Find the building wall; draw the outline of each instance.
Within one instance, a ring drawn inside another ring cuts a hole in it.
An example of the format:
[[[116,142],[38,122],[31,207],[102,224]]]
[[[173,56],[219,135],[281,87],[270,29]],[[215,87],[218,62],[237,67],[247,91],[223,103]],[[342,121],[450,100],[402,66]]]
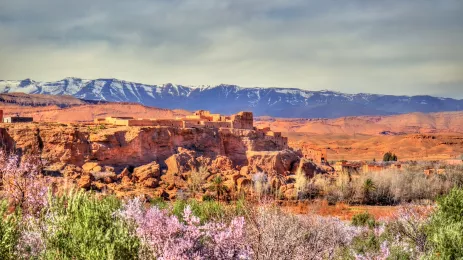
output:
[[[288,139],[287,137],[277,136],[269,136],[267,135],[263,137],[267,140],[269,140],[275,143],[279,146],[284,147],[286,147],[288,143]]]
[[[243,111],[231,116],[232,126],[233,128],[244,129],[253,129],[253,113],[251,112],[243,112]]]
[[[204,122],[205,127],[212,128],[230,128],[231,126],[231,122],[216,122],[213,121],[209,122]]]
[[[253,116],[252,112],[240,112],[237,114],[230,116],[225,116],[218,114],[212,114],[208,111],[204,110],[198,110],[193,115],[189,115],[184,118],[170,119],[134,119],[130,117],[107,117],[104,119],[95,119],[94,123],[104,123],[122,126],[165,126],[189,128],[195,127],[222,128],[232,128],[253,130]],[[281,137],[281,133],[274,133],[269,130],[271,132],[270,136]],[[282,140],[287,143],[287,141]]]
[[[326,149],[317,149],[311,148],[307,146],[305,146],[302,148],[302,152],[305,158],[313,161],[319,163],[326,162],[328,161]]]
[[[448,159],[450,160],[445,160],[444,162],[449,165],[463,165],[463,160],[459,159]]]
[[[20,123],[33,122],[33,118],[31,117],[5,117],[4,119],[3,117],[3,122],[6,123]]]
[[[0,122],[3,122],[3,110],[0,110]]]
[[[94,121],[94,123],[98,124],[102,124],[107,123],[105,118],[95,118]]]
[[[110,120],[111,124],[119,126],[129,126],[129,119],[120,119],[114,118],[116,119],[112,119],[111,122]]]
[[[105,119],[106,123],[111,124],[116,124],[117,121],[120,125],[128,125],[128,123],[124,123],[124,121],[127,121],[134,118],[132,117],[106,117]]]
[[[387,168],[381,165],[371,165],[365,164],[363,167],[363,171],[364,173],[373,172],[378,172],[382,171],[386,169]]]
[[[156,122],[152,120],[146,119],[135,119],[131,120],[127,120],[128,122],[128,126],[156,126]]]
[[[202,122],[198,119],[199,120],[183,120],[183,126],[181,127],[186,128],[201,127],[205,127],[205,125],[200,123]]]
[[[163,119],[160,119],[156,120],[152,120],[155,121],[156,125],[160,126],[171,127],[179,127],[179,128],[183,127],[183,122],[180,120],[173,120]]]

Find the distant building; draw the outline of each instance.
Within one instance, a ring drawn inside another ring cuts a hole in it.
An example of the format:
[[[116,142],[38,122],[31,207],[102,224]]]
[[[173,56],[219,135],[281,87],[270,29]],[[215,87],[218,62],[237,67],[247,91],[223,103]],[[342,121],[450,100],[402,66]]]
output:
[[[212,114],[206,110],[199,110],[183,118],[169,119],[143,119],[141,118],[135,119],[131,117],[115,117],[97,118],[93,121],[98,124],[108,124],[122,126],[162,126],[169,127],[192,128],[227,128],[246,129],[253,130],[253,116],[252,112],[240,112],[230,116],[226,116],[218,114]]]
[[[402,169],[402,165],[399,163],[383,163],[379,162],[377,163],[367,163],[362,166],[362,169],[363,173],[374,172],[380,172],[386,170],[400,170]]]
[[[428,168],[424,170],[424,174],[430,176],[428,175],[441,174],[445,174],[445,169],[440,169]]]
[[[451,159],[443,161],[445,164],[450,165],[463,165],[463,160],[461,159]]]
[[[219,114],[211,114],[210,111],[204,110],[199,110],[190,115],[185,116],[187,117],[178,117],[174,119],[144,119],[140,118],[136,119],[131,117],[116,117],[96,118],[94,121],[95,124],[104,124],[120,126],[145,126],[166,127],[189,128],[193,128],[232,129],[236,129],[255,130],[256,134],[265,139],[271,141],[276,145],[282,147],[287,147],[288,143],[288,138],[281,135],[281,132],[275,132],[270,130],[270,128],[258,129],[254,128],[253,123],[253,113],[243,111],[233,115],[228,116]],[[322,157],[326,158],[326,153]]]
[[[337,161],[333,167],[337,173],[357,174],[359,173],[361,168],[362,168],[362,164],[358,162],[351,162],[343,161],[339,161],[338,163]]]
[[[4,123],[20,123],[33,122],[33,118],[31,117],[22,117],[16,116],[14,117],[4,117],[3,120]]]
[[[314,162],[321,164],[327,163],[328,160],[327,155],[327,149],[323,148],[316,148],[306,145],[302,147],[302,153],[304,157],[305,158]]]

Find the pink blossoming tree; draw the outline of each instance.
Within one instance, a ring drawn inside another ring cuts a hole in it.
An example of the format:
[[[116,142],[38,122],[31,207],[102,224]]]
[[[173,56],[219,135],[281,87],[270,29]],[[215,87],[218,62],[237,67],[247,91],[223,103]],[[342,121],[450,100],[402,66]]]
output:
[[[201,226],[199,218],[193,216],[189,206],[186,207],[183,214],[183,222],[173,215],[169,215],[167,212],[156,207],[152,207],[145,209],[141,200],[137,198],[129,200],[117,214],[118,216],[134,225],[136,234],[140,238],[144,245],[140,258],[170,259],[251,259],[251,251],[246,242],[244,230],[244,218],[240,217],[234,218],[229,225],[218,222],[211,222]]]

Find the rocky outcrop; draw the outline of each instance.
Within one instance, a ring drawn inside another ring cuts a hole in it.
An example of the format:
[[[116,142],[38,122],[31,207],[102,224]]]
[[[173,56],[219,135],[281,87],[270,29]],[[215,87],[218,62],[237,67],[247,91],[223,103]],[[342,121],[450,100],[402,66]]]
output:
[[[73,164],[81,167],[87,162],[91,161],[103,165],[125,166],[129,165],[138,166],[157,161],[162,167],[166,169],[165,160],[171,156],[178,153],[178,148],[184,148],[196,152],[197,156],[203,156],[209,158],[216,158],[221,155],[229,158],[234,166],[246,164],[246,151],[279,151],[288,147],[284,144],[278,144],[255,130],[235,129],[187,128],[165,127],[111,127],[107,129],[97,129],[75,125],[51,124],[29,124],[13,125],[0,125],[0,138],[12,149],[14,148],[23,152],[39,152],[44,159],[51,163],[59,163]]]
[[[165,160],[165,164],[167,168],[167,174],[173,175],[174,174],[188,172],[194,170],[198,170],[196,169],[200,166],[197,160],[197,153],[194,151],[179,147],[177,152],[178,153],[174,154]]]
[[[90,189],[91,185],[94,180],[93,176],[91,174],[82,175],[77,184],[79,188],[84,189]]]
[[[158,163],[156,162],[151,162],[151,163],[135,168],[132,175],[132,179],[136,182],[144,182],[149,179],[158,178],[160,177],[160,167]]]
[[[209,187],[215,177],[220,175],[227,192],[225,197],[240,193],[249,193],[253,185],[252,175],[261,171],[268,176],[269,185],[275,190],[285,186],[283,193],[289,193],[291,189],[283,179],[288,176],[302,170],[309,177],[324,171],[320,166],[301,158],[301,153],[289,149],[279,136],[269,136],[260,131],[243,129],[228,129],[157,127],[119,127],[99,128],[57,124],[19,124],[17,125],[0,125],[0,139],[8,141],[3,143],[8,148],[14,148],[21,153],[39,153],[47,163],[50,172],[57,172],[66,177],[70,177],[79,188],[114,192],[118,196],[133,196],[135,192],[172,199],[191,189],[198,174],[203,182],[197,192],[205,194],[211,191]]]
[[[299,154],[291,150],[284,150],[282,151],[248,151],[247,156],[248,164],[247,173],[251,173],[264,172],[270,175],[274,175],[279,174],[289,175],[291,172],[295,172],[297,165],[300,160]]]
[[[296,171],[297,172],[299,171],[303,173],[307,178],[311,178],[315,176],[316,174],[333,173],[335,172],[334,168],[328,165],[320,165],[313,162],[309,160],[302,158],[301,158],[297,166]]]

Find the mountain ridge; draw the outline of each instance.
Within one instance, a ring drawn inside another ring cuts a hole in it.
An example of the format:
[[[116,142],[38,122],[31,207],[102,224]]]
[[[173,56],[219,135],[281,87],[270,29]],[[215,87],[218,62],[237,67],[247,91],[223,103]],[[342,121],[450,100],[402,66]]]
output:
[[[190,110],[205,109],[219,113],[230,114],[242,110],[251,110],[258,116],[267,115],[277,117],[284,117],[333,118],[345,116],[380,115],[390,115],[417,112],[431,113],[429,112],[459,111],[463,110],[463,100],[449,98],[435,97],[427,95],[407,96],[403,95],[399,96],[367,93],[349,94],[328,90],[314,91],[295,88],[280,88],[242,87],[235,85],[222,84],[215,86],[208,85],[196,86],[186,86],[169,83],[158,85],[151,85],[116,79],[85,79],[69,77],[58,81],[50,82],[42,82],[29,79],[21,80],[0,80],[0,93],[7,93],[20,92],[30,94],[68,95],[81,99],[90,100],[117,102],[135,102],[145,105],[172,109],[176,108]]]

